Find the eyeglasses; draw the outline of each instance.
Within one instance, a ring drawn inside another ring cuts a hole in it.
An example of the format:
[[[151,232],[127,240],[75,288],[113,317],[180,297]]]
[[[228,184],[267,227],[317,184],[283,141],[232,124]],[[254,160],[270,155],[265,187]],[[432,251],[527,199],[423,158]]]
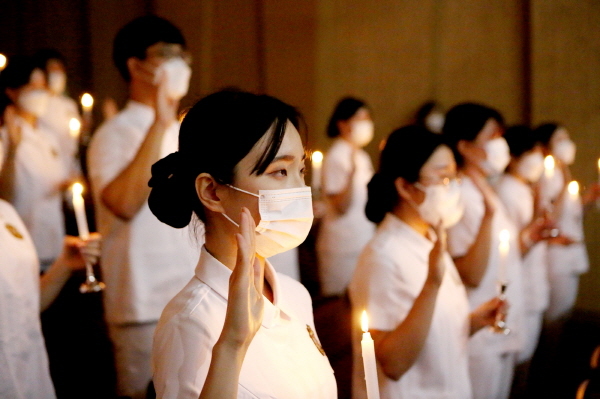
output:
[[[189,66],[192,62],[192,57],[191,53],[187,51],[182,49],[180,45],[168,44],[163,45],[149,48],[147,51],[147,57],[153,57],[162,58],[168,60],[174,58],[182,58]]]
[[[445,178],[437,179],[426,179],[428,178],[423,179],[425,184],[428,185],[441,185],[445,187],[448,187],[452,184],[453,185],[460,185],[461,183],[461,178],[459,177],[450,178],[448,177],[443,177]]]

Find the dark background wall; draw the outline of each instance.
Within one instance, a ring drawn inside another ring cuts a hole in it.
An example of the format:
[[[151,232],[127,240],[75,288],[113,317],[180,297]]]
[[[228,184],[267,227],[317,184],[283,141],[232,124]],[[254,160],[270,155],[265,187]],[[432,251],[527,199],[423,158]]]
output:
[[[194,58],[191,90],[182,105],[189,105],[198,97],[225,86],[269,93],[298,106],[304,114],[309,128],[309,146],[314,149],[326,149],[328,142],[322,133],[331,109],[339,97],[350,94],[365,98],[375,111],[376,139],[368,148],[375,160],[377,144],[394,128],[408,121],[423,102],[434,98],[447,108],[464,100],[485,102],[501,110],[509,123],[557,120],[567,125],[579,147],[574,175],[583,185],[598,179],[596,161],[600,153],[600,3],[594,0],[421,0],[417,1],[381,0],[350,1],[346,0],[179,0],[0,0],[0,52],[7,54],[30,53],[41,47],[55,47],[67,56],[70,75],[69,89],[73,97],[90,90],[99,101],[110,95],[122,105],[126,97],[125,87],[111,61],[112,39],[119,28],[133,18],[148,12],[154,12],[171,20],[183,30]],[[592,269],[582,280],[578,308],[600,311],[600,212],[592,211],[586,218],[586,230]]]

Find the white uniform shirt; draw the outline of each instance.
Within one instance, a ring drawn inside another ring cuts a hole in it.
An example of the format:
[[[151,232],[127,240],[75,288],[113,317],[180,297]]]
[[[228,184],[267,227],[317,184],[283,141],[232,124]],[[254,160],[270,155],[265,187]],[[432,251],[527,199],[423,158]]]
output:
[[[303,286],[289,277],[277,273],[267,261],[265,269],[265,278],[272,287],[274,298],[273,303],[265,299],[262,325],[251,342],[242,366],[238,388],[238,398],[323,399],[333,399],[337,397],[335,378],[327,357],[318,350],[316,342],[309,336],[308,325],[314,333],[314,326],[310,296]],[[158,398],[196,399],[201,391],[209,369],[213,348],[222,330],[225,318],[231,270],[214,258],[203,247],[195,275],[187,285],[166,307],[156,329],[153,352],[154,382]]]
[[[321,225],[317,245],[317,250],[339,253],[359,253],[373,235],[376,226],[365,217],[365,207],[367,200],[367,185],[373,175],[373,168],[369,155],[363,150],[357,150],[355,160],[356,170],[354,175],[352,196],[348,211],[340,216],[329,202]],[[323,170],[323,192],[325,196],[340,193],[347,184],[352,167],[351,157],[354,149],[345,139],[337,138],[324,157]]]
[[[524,306],[521,256],[518,244],[518,232],[515,226],[508,217],[500,199],[496,198],[496,210],[492,220],[490,253],[485,273],[478,287],[467,289],[471,309],[475,309],[480,305],[498,295],[498,283],[500,276],[501,259],[499,250],[500,232],[505,229],[509,231],[510,237],[508,253],[505,260],[506,269],[504,278],[508,280],[508,287],[506,293],[510,307],[506,321],[511,331],[510,335],[495,334],[485,327],[470,338],[470,355],[478,355],[492,353],[518,352],[522,349],[525,337],[523,333],[524,323]],[[448,230],[448,246],[449,252],[454,258],[464,256],[473,244],[478,233],[485,210],[484,198],[470,178],[465,176],[461,185],[461,195],[465,208],[465,212],[461,220]]]
[[[78,137],[73,137],[69,124],[71,119],[75,118],[81,121],[76,102],[72,99],[64,95],[51,95],[49,99],[47,110],[45,115],[40,118],[40,122],[47,127],[49,131],[53,133],[59,146],[59,152],[65,168],[69,172],[75,172],[79,169],[75,162],[75,158],[78,150]]]
[[[96,217],[99,231],[103,236],[101,266],[106,289],[104,294],[106,317],[109,323],[150,322],[158,320],[163,309],[170,299],[177,294],[190,278],[199,253],[199,245],[188,228],[176,229],[160,222],[151,212],[146,202],[135,216],[129,221],[118,218],[100,200],[101,192],[134,158],[154,119],[153,108],[130,100],[124,110],[100,127],[93,137],[89,151],[89,173],[96,205]],[[177,150],[178,124],[173,124],[164,135],[161,153],[161,158]]]
[[[369,317],[369,329],[385,331],[392,331],[404,321],[424,285],[428,272],[428,261],[433,243],[392,214],[387,214],[372,240],[368,243],[360,257],[350,288],[353,308],[361,311],[365,308]],[[429,332],[422,350],[412,367],[397,381],[388,378],[379,369],[380,393],[382,399],[425,399],[467,399],[472,396],[468,370],[469,306],[465,289],[450,257],[446,252],[443,258],[446,269],[438,294]]]
[[[25,224],[33,240],[39,259],[45,261],[52,261],[61,253],[65,232],[62,204],[61,185],[67,180],[67,173],[59,156],[58,144],[53,134],[40,124],[35,128],[18,116],[16,122],[22,133],[22,139],[17,149],[15,161],[15,173],[13,205]]]
[[[548,256],[551,272],[556,275],[567,274],[583,274],[589,270],[589,260],[585,243],[583,228],[583,207],[579,198],[574,200],[567,191],[564,186],[564,177],[561,169],[555,169],[553,176],[549,179],[544,175],[540,183],[542,188],[540,200],[542,204],[547,204],[556,203],[559,197],[563,196],[562,209],[553,209],[553,212],[557,217],[556,225],[561,234],[573,239],[575,243],[566,246],[556,245],[548,245]]]
[[[523,258],[523,279],[525,307],[528,311],[537,312],[542,312],[547,308],[549,301],[549,285],[547,271],[548,264],[547,253],[547,244],[544,240],[533,245]],[[532,189],[529,185],[509,174],[504,174],[496,187],[499,196],[504,205],[508,215],[515,225],[519,232],[532,222],[534,210],[534,198]]]
[[[0,199],[0,397],[14,399],[51,399],[56,397],[49,373],[47,354],[42,334],[39,316],[40,306],[39,265],[33,243],[23,223],[11,205]]]

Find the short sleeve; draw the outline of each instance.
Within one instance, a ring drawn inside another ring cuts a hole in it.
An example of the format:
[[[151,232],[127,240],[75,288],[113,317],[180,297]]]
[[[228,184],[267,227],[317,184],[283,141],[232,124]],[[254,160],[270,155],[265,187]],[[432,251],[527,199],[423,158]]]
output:
[[[323,167],[323,184],[324,192],[328,195],[334,195],[340,193],[347,186],[351,168],[351,161],[349,157],[344,157],[344,152],[336,148],[334,148],[325,156]]]
[[[408,281],[404,278],[400,266],[391,258],[385,255],[385,251],[367,247],[359,259],[356,272],[353,279],[352,289],[354,293],[353,297],[359,298],[354,305],[357,311],[367,310],[369,318],[369,329],[388,331],[395,329],[406,317],[412,307],[416,297],[410,288]]]

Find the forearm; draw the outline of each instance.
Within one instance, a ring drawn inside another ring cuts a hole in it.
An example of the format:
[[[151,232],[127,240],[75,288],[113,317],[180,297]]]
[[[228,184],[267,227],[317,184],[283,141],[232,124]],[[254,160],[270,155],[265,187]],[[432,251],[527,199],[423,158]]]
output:
[[[213,348],[211,361],[207,377],[201,392],[199,399],[233,399],[237,398],[239,378],[243,361],[248,347],[246,347],[230,344],[220,339]]]
[[[420,354],[428,335],[430,328],[436,301],[439,290],[439,284],[427,281],[424,286],[404,321],[395,329],[389,332],[372,332],[375,342],[376,356],[386,376],[397,381],[414,363]]]
[[[126,220],[133,218],[141,208],[149,196],[150,190],[148,186],[148,182],[151,176],[151,166],[159,159],[164,133],[168,127],[167,123],[155,122],[150,128],[136,155],[126,168],[112,181],[105,187],[101,194],[101,199],[105,206],[109,209],[117,216]]]
[[[469,287],[477,287],[485,274],[489,257],[491,245],[492,221],[494,215],[486,213],[483,218],[477,235],[473,243],[465,255],[453,259],[464,284]]]
[[[14,202],[14,193],[16,173],[16,149],[11,146],[8,151],[2,166],[0,164],[0,198],[2,198],[9,202]]]
[[[56,298],[70,277],[71,273],[70,269],[65,265],[62,256],[57,259],[40,279],[40,311],[46,310]]]

